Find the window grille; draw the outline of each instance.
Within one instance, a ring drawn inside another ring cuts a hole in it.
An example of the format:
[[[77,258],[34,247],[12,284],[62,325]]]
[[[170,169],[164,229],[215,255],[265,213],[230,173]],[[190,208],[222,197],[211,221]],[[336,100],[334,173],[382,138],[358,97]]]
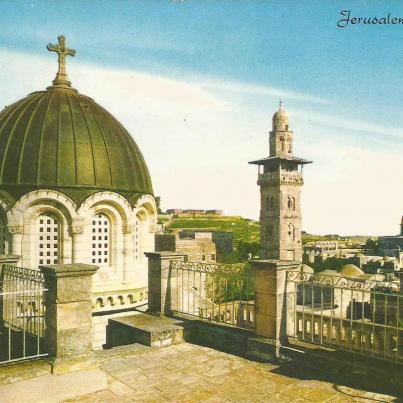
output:
[[[110,262],[110,222],[108,217],[104,213],[99,213],[93,218],[92,223],[92,263],[94,263],[103,266],[108,266]]]
[[[59,246],[59,238],[60,234],[58,218],[51,214],[43,214],[38,217],[38,228],[39,232],[38,237],[38,259],[39,265],[48,264],[58,264],[59,262],[60,249]]]
[[[134,243],[134,259],[137,260],[139,259],[139,222],[136,218],[135,226]]]

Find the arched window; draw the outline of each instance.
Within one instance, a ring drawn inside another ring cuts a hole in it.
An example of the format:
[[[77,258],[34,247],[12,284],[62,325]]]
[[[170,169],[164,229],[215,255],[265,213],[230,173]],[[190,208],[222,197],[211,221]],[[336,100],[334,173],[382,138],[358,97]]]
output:
[[[96,301],[96,303],[95,307],[97,310],[103,308],[104,306],[104,302],[102,298],[98,298]]]
[[[291,240],[295,241],[295,226],[294,228],[293,224],[289,224],[288,227],[288,235],[293,239]]]
[[[110,262],[110,220],[104,213],[100,213],[93,217],[92,224],[92,263],[97,264],[103,266],[108,266]]]
[[[58,218],[54,215],[49,213],[45,213],[38,217],[38,261],[39,265],[48,264],[56,264],[60,263],[59,257],[60,253],[59,241],[60,233],[60,227]]]
[[[296,206],[295,197],[293,197],[292,200],[292,208],[295,212]]]
[[[303,326],[302,321],[300,318],[298,321],[298,332],[302,332],[303,330]]]
[[[310,333],[311,331],[311,325],[310,321],[307,321],[306,324],[306,333]]]
[[[281,147],[281,151],[284,151],[285,147],[285,141],[283,137],[280,137]]]
[[[332,327],[332,339],[334,339],[335,341],[336,337],[336,327],[334,324]]]
[[[366,343],[366,335],[364,332],[361,336],[361,342],[364,346]]]
[[[272,237],[273,235],[273,226],[269,224],[268,226],[267,224],[267,233],[268,237]]]
[[[327,324],[323,324],[323,337],[326,337],[327,339],[328,333],[327,328]]]
[[[152,233],[151,235],[149,231],[149,226],[150,222],[149,215],[144,209],[138,212],[136,216],[136,232],[137,238],[135,238],[135,248],[137,248],[137,260],[141,262],[145,262],[146,260],[144,252],[150,251],[150,245]]]
[[[319,335],[319,326],[317,322],[314,322],[314,335]]]
[[[292,207],[292,202],[291,197],[288,196],[287,202],[287,206],[290,211]]]
[[[10,236],[9,235],[8,228],[6,224],[6,220],[0,215],[0,254],[5,254],[9,252],[9,248],[8,248]]]

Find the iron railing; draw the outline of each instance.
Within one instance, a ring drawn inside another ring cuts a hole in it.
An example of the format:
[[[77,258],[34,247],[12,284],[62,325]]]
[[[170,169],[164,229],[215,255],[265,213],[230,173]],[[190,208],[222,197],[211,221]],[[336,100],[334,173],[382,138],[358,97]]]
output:
[[[321,344],[349,350],[365,355],[403,363],[403,295],[397,281],[377,281],[367,277],[355,278],[348,278],[341,275],[333,275],[321,273],[313,274],[290,270],[287,274],[287,281],[294,283],[294,336],[299,339],[316,344]]]
[[[43,341],[45,334],[45,311],[43,299],[44,292],[46,292],[43,276],[40,271],[6,265],[3,265],[0,278],[0,363],[15,361],[47,355],[44,351]]]
[[[254,291],[252,275],[248,264],[221,264],[198,262],[185,262],[171,261],[170,267],[171,287],[171,310],[214,322],[248,329],[252,329],[254,325]]]

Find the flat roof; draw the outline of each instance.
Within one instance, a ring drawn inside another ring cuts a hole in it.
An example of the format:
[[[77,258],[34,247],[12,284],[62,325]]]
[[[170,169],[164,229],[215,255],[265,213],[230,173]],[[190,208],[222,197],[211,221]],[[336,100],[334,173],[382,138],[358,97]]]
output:
[[[312,163],[312,161],[296,157],[280,156],[271,156],[273,157],[268,157],[253,161],[249,162],[249,164],[261,165],[265,163],[266,162],[281,160],[293,162],[295,162],[299,164],[307,164]]]

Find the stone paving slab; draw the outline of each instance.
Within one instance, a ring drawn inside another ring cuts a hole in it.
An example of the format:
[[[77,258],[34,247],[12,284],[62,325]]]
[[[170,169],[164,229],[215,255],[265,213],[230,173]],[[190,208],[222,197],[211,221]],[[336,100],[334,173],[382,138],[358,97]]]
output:
[[[5,403],[36,403],[40,402],[55,403],[80,396],[89,394],[110,388],[110,383],[108,386],[107,374],[99,370],[89,370],[59,375],[45,375],[22,381],[0,386],[0,402]]]
[[[163,402],[167,401],[178,402],[282,402],[329,402],[333,403],[346,402],[399,402],[397,395],[383,393],[375,388],[366,391],[361,386],[322,378],[320,374],[299,374],[296,368],[286,368],[267,363],[259,363],[204,347],[186,343],[168,347],[162,350],[146,349],[135,346],[115,351],[98,352],[97,357],[100,363],[100,367],[108,376],[108,389],[69,400],[69,402]]]

